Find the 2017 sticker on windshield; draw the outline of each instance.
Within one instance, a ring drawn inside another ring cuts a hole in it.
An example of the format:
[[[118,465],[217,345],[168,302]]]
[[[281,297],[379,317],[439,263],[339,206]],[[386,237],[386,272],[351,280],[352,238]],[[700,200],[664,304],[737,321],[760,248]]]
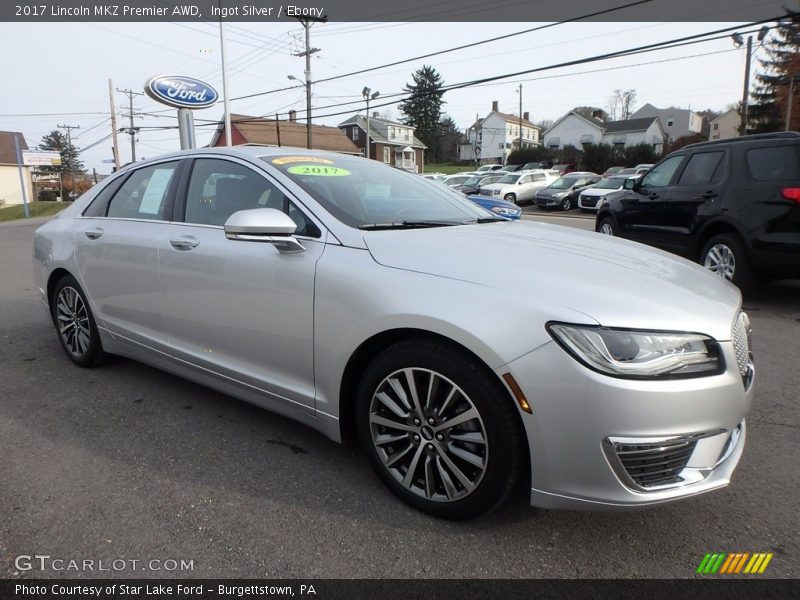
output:
[[[336,167],[313,165],[299,165],[288,168],[288,173],[296,175],[305,175],[329,177],[346,176],[352,175],[350,171],[342,168]]]

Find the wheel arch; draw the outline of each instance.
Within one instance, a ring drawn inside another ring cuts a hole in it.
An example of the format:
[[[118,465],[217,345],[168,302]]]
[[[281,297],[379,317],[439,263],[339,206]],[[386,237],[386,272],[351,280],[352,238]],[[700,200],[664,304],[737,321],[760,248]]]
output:
[[[74,277],[74,275],[64,268],[60,267],[53,270],[48,276],[46,288],[46,294],[48,306],[52,307],[52,297],[56,286],[61,279],[66,276],[70,276]]]
[[[718,219],[705,225],[698,234],[693,254],[696,260],[700,261],[703,250],[708,241],[716,235],[725,234],[733,234],[737,236],[741,242],[746,252],[750,254],[750,248],[746,237],[740,229],[734,222],[723,219]]]
[[[387,348],[399,342],[411,339],[422,339],[433,340],[453,346],[469,354],[482,364],[500,384],[506,393],[507,401],[516,406],[515,414],[520,427],[525,430],[518,408],[513,396],[505,383],[481,357],[469,348],[447,336],[419,328],[395,328],[375,334],[361,343],[351,355],[344,369],[339,388],[339,425],[342,442],[354,442],[357,438],[355,409],[357,392],[361,374],[374,357]]]

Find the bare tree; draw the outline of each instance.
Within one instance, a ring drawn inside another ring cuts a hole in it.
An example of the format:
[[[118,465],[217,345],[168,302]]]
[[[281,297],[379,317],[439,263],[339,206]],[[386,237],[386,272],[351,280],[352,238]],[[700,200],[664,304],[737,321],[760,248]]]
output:
[[[630,118],[636,103],[636,89],[631,89],[623,91],[619,89],[615,89],[612,96],[609,99],[609,115],[612,120],[626,120]]]

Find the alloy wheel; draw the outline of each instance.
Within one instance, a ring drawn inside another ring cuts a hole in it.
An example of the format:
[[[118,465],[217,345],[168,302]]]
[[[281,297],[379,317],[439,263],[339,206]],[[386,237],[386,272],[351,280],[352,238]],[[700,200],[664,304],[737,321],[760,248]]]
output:
[[[406,368],[394,372],[382,380],[375,390],[370,403],[369,423],[372,442],[383,465],[392,476],[409,491],[425,499],[438,502],[451,502],[465,498],[477,488],[485,473],[489,452],[489,448],[484,424],[475,405],[459,386],[439,373],[424,368]]]
[[[611,223],[605,222],[600,227],[599,232],[602,234],[612,236],[614,235],[613,227]]]
[[[704,265],[707,269],[729,281],[733,280],[736,266],[734,253],[726,244],[716,244],[709,249],[705,256]]]
[[[67,350],[74,358],[80,358],[86,355],[90,348],[91,333],[88,310],[83,299],[76,289],[70,286],[65,286],[59,292],[56,306],[57,328]]]

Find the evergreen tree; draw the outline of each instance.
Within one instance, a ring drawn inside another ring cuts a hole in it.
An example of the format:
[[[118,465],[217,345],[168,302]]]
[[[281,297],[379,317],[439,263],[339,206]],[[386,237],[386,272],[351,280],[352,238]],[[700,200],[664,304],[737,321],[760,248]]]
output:
[[[439,151],[438,156],[429,156],[428,161],[438,163],[445,163],[459,160],[459,155],[458,146],[462,136],[462,133],[453,119],[449,116],[444,116],[439,123]]]
[[[432,67],[426,65],[412,74],[413,83],[404,85],[403,91],[411,95],[407,99],[401,102],[399,106],[405,116],[402,122],[415,128],[415,134],[428,148],[428,155],[435,158],[441,154],[441,139],[440,122],[442,117],[443,93],[442,89],[443,81],[441,75]]]
[[[767,58],[759,61],[763,71],[756,74],[756,85],[752,97],[754,101],[748,108],[748,134],[784,130],[790,80],[792,76],[800,74],[800,12],[787,10],[787,17],[778,23],[776,28],[765,43]],[[795,84],[795,92],[792,104],[792,111],[790,129],[795,130],[800,129],[800,79]]]
[[[79,159],[79,152],[73,144],[69,143],[67,138],[60,130],[56,129],[44,136],[39,146],[40,150],[58,151],[61,155],[61,165],[50,167],[40,167],[42,171],[60,172],[65,173],[84,172],[83,164]]]

